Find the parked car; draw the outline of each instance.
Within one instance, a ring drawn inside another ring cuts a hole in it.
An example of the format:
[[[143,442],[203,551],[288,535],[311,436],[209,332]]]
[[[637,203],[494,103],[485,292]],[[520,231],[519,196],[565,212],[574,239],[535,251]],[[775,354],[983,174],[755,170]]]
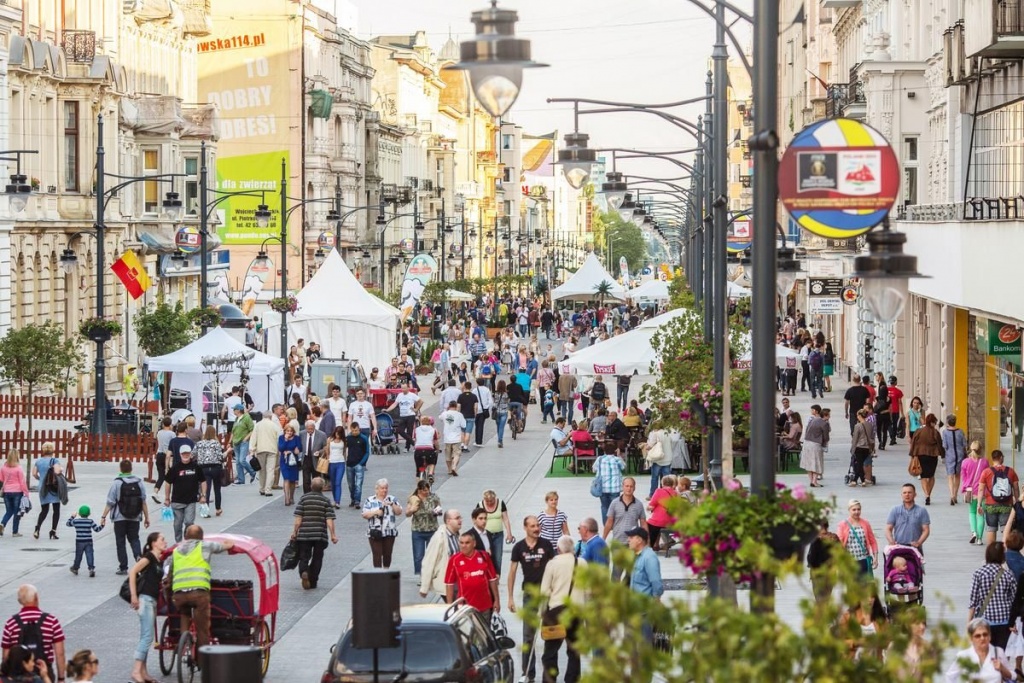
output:
[[[418,683],[512,683],[514,679],[514,661],[509,651],[516,643],[507,636],[495,637],[479,613],[460,599],[451,605],[439,604],[419,604],[401,607],[399,646],[378,650],[380,681],[400,680]],[[320,683],[370,683],[374,682],[373,649],[355,649],[352,643],[352,624],[351,620],[333,648],[329,663]]]

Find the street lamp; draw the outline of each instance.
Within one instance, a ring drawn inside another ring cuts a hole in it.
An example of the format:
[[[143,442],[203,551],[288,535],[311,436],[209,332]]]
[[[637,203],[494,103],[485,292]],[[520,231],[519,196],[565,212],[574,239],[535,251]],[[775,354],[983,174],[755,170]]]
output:
[[[903,309],[908,295],[907,279],[927,277],[917,272],[917,257],[903,253],[903,245],[907,239],[905,234],[891,229],[887,215],[881,229],[870,232],[865,236],[870,253],[855,258],[855,276],[862,279],[862,290],[865,301],[872,311],[877,322],[881,324],[889,324],[896,321]]]
[[[580,190],[589,178],[593,167],[596,162],[596,151],[588,147],[589,134],[574,132],[564,135],[566,147],[558,151],[558,158],[557,165],[561,165],[564,176],[573,189]]]
[[[25,154],[38,154],[38,150],[9,150],[0,152],[0,161],[15,161],[17,170],[10,177],[10,183],[5,186],[5,193],[9,199],[9,203],[12,213],[20,213],[26,207],[28,199],[32,192],[32,188],[28,183],[27,177],[21,173],[21,157]],[[12,157],[6,157],[2,155],[15,155]]]
[[[602,184],[602,192],[604,193],[607,204],[613,210],[618,210],[625,200],[627,188],[627,184],[624,182],[622,174],[614,171],[608,173],[606,177],[606,182]]]
[[[460,62],[444,67],[448,69],[468,71],[471,85],[477,100],[492,117],[500,117],[507,112],[517,99],[521,89],[523,69],[548,66],[531,60],[530,41],[514,37],[514,30],[518,16],[515,11],[497,9],[497,0],[492,0],[490,8],[471,13],[471,19],[478,34],[471,40],[462,42],[460,46]]]

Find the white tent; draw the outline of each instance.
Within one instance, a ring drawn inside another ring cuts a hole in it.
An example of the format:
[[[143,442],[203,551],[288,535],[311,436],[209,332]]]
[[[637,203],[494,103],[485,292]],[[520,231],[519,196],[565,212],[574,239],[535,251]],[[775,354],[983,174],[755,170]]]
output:
[[[681,315],[689,314],[686,308],[677,308],[648,320],[636,328],[573,353],[567,359],[560,361],[560,372],[566,373],[571,372],[581,375],[631,375],[635,372],[640,375],[652,375],[652,367],[657,371],[660,362],[652,345],[652,338],[662,325]]]
[[[800,367],[800,353],[785,346],[776,344],[775,348],[776,362],[777,366],[784,369]],[[748,351],[735,362],[735,367],[745,369],[752,367],[752,352]]]
[[[727,294],[728,298],[745,298],[751,296],[751,290],[735,283],[731,281],[727,281]]]
[[[571,299],[590,300],[598,298],[595,290],[604,280],[612,285],[605,299],[624,300],[626,296],[626,289],[615,280],[602,265],[595,254],[591,253],[573,276],[567,281],[552,291],[551,296],[552,300],[565,299]]]
[[[447,301],[462,301],[466,302],[475,301],[476,297],[472,294],[452,289],[446,289],[442,298]]]
[[[223,328],[217,327],[185,347],[167,355],[150,358],[148,362],[148,370],[152,372],[171,372],[171,388],[187,391],[190,395],[190,410],[197,415],[205,414],[212,405],[214,376],[204,372],[201,362],[202,357],[223,355],[239,352],[253,352],[248,347],[234,339]],[[284,362],[281,358],[254,351],[254,355],[249,371],[248,391],[258,410],[268,409],[272,403],[281,401],[284,395]],[[239,374],[234,372],[221,376],[220,390],[222,394],[240,382]]]
[[[358,360],[368,370],[372,367],[386,367],[395,354],[400,318],[400,311],[371,294],[357,281],[337,251],[332,249],[316,273],[296,296],[300,308],[288,317],[288,343],[295,344],[300,337],[308,344],[313,341],[319,344],[323,358],[345,358]],[[280,355],[280,315],[272,312],[266,315],[267,351],[272,355]]]
[[[663,301],[669,299],[668,283],[657,279],[651,279],[636,287],[629,290],[626,295],[629,299],[636,301]]]

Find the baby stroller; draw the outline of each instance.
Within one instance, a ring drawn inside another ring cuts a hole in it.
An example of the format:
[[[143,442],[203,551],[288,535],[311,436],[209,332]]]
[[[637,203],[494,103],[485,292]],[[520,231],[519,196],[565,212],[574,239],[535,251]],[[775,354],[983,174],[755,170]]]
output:
[[[923,605],[923,597],[924,560],[919,550],[911,546],[902,545],[886,546],[883,550],[883,580],[885,599],[890,618],[900,609],[909,604]],[[890,576],[894,561],[898,558],[903,558],[907,563],[905,577]]]
[[[375,454],[395,454],[399,453],[393,418],[389,413],[381,412],[376,415],[377,433],[373,438],[372,451]]]
[[[856,456],[851,454],[849,467],[848,471],[844,477],[844,484],[849,485],[852,483],[857,481],[857,471]],[[877,484],[877,479],[875,475],[871,476],[872,484]]]

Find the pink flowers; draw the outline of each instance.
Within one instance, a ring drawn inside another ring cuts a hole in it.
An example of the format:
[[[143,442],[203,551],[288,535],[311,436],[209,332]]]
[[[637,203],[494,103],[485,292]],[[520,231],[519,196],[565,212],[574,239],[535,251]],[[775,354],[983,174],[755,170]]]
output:
[[[796,484],[792,489],[792,495],[794,499],[799,500],[797,501],[806,499],[808,494],[804,486],[800,484]]]
[[[730,479],[723,484],[727,490],[734,491],[738,490],[742,487],[740,482],[735,479]]]

